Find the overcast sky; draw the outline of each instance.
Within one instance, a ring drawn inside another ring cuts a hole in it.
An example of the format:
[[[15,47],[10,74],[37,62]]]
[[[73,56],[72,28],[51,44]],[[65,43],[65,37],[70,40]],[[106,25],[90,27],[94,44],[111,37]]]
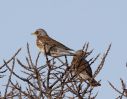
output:
[[[110,52],[107,58],[105,65],[103,69],[96,79],[100,80],[101,78],[102,87],[101,87],[95,91],[99,92],[97,99],[114,99],[117,95],[110,87],[107,82],[108,80],[115,84],[117,87],[121,88],[120,83],[120,76],[127,82],[125,72],[127,75],[127,70],[125,67],[127,60],[127,43],[126,45],[127,39],[127,0],[19,0],[1,0],[0,3],[0,47],[1,45],[0,52],[0,61],[2,65],[2,59],[8,59],[19,47],[25,48],[28,41],[32,48],[36,51],[38,51],[35,46],[35,37],[31,36],[31,33],[35,31],[38,28],[42,28],[46,30],[50,36],[66,45],[67,46],[75,50],[81,49],[83,45],[86,41],[90,43],[90,47],[95,49],[94,54],[103,53],[110,43],[112,43],[112,47]],[[94,65],[93,66],[95,69]]]

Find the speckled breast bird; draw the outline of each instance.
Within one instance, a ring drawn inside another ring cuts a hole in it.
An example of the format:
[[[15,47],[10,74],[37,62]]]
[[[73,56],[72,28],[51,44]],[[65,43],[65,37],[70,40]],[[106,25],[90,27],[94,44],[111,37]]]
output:
[[[88,80],[89,84],[93,87],[100,86],[101,84],[96,81],[96,80],[91,77],[93,77],[92,72],[92,70],[89,63],[85,58],[86,58],[86,54],[89,54],[87,53],[82,50],[78,50],[78,52],[77,50],[74,57],[73,55],[73,61],[72,59],[71,65],[72,75],[74,75],[82,81],[87,80]]]
[[[61,43],[55,40],[48,36],[47,32],[43,29],[38,29],[33,33],[31,33],[37,36],[36,43],[37,47],[39,48],[41,52],[53,57],[57,57],[67,55],[72,55],[74,54],[70,51],[74,51],[73,50],[67,47]]]

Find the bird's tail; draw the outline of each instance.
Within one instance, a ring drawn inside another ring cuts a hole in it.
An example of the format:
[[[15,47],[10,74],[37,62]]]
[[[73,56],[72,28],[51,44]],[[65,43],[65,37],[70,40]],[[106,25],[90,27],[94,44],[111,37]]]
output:
[[[90,80],[89,81],[90,86],[94,87],[101,86],[101,84],[94,79]]]
[[[73,52],[69,52],[69,56],[74,56],[75,54]]]
[[[68,51],[63,52],[63,55],[72,56],[76,55],[74,54],[76,53],[66,50]],[[61,51],[61,53],[62,53],[62,52]]]

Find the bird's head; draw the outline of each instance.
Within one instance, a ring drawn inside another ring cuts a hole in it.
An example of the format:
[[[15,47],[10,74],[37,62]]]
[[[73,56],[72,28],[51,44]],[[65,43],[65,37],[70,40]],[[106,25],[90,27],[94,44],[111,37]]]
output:
[[[72,66],[79,66],[80,63],[82,62],[82,60],[85,60],[86,57],[88,55],[88,52],[82,50],[78,50],[74,53],[73,59],[71,64]],[[77,64],[78,64],[78,65]]]
[[[89,54],[90,53],[82,50],[77,50],[79,51],[76,51],[73,58],[74,60],[82,58],[83,59],[85,59]]]
[[[33,34],[32,32],[32,35],[41,36],[46,36],[47,34],[47,32],[43,29],[39,28],[41,29],[37,29]]]
[[[88,52],[86,52],[82,50],[78,50],[77,52],[76,50],[75,56],[80,56],[80,57],[88,55]]]

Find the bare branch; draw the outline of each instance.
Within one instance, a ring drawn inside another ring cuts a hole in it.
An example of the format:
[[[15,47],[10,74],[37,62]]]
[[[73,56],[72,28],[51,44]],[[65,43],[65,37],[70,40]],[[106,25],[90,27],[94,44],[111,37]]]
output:
[[[10,74],[7,85],[6,86],[4,97],[5,98],[6,98],[7,94],[8,87],[10,83],[11,78],[13,73],[15,63],[15,59],[13,59],[12,70],[11,68]]]
[[[93,78],[95,78],[102,68],[103,68],[105,60],[110,50],[111,46],[111,44],[110,44],[105,54],[104,54],[100,64],[99,65],[94,74]]]
[[[22,48],[18,49],[18,51],[6,62],[7,64],[13,60],[18,54],[21,50],[21,49]],[[4,63],[1,67],[0,65],[0,69],[4,67],[6,64]]]

